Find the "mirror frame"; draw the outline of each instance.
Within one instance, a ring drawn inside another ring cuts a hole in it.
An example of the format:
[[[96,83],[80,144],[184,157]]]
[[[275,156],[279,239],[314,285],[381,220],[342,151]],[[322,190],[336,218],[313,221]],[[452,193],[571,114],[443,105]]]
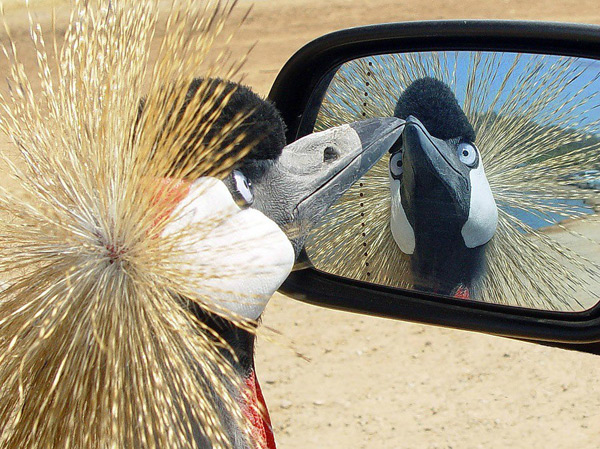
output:
[[[286,63],[274,82],[269,97],[281,112],[287,126],[288,143],[312,132],[321,101],[330,82],[339,67],[350,60],[375,54],[445,50],[503,51],[550,54],[600,59],[600,26],[541,22],[461,20],[457,21],[432,21],[393,23],[346,29],[322,36],[303,47]],[[386,287],[324,273],[307,265],[302,269],[292,272],[280,289],[284,294],[308,303],[341,310],[487,333],[527,340],[559,347],[600,354],[600,303],[587,311],[579,312],[552,312],[457,299]]]

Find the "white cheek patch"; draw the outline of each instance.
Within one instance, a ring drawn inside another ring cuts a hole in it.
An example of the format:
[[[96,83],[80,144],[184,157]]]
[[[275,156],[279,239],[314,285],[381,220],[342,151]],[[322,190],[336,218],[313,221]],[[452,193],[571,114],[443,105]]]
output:
[[[497,207],[494,198],[484,171],[482,161],[476,169],[471,170],[469,174],[471,187],[471,192],[469,214],[468,219],[461,231],[465,244],[469,248],[474,248],[482,245],[488,242],[493,236],[497,227],[498,217]]]
[[[401,201],[401,185],[399,180],[394,179],[390,176],[391,210],[391,232],[394,239],[400,250],[404,253],[409,255],[414,253],[415,247],[415,236],[414,231],[408,220]]]
[[[166,235],[196,228],[206,230],[203,223],[214,227],[201,239],[190,239],[190,248],[183,248],[182,256],[178,262],[184,264],[191,277],[189,287],[198,294],[195,300],[223,314],[255,320],[261,315],[268,301],[290,273],[295,259],[293,247],[278,225],[255,209],[240,209],[235,203],[226,186],[219,180],[212,178],[201,178],[192,185],[189,196],[181,202],[174,212],[175,219],[164,228]]]

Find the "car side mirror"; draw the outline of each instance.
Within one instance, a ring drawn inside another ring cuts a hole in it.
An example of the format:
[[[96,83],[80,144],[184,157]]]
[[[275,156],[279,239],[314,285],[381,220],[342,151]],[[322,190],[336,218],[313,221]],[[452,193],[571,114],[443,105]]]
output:
[[[600,26],[547,23],[491,21],[447,21],[388,24],[339,31],[314,40],[293,56],[278,76],[269,96],[281,111],[288,127],[288,141],[334,126],[368,118],[394,116],[405,120],[405,128],[397,144],[330,209],[326,217],[314,228],[305,245],[300,269],[291,274],[280,290],[297,299],[333,308],[515,337],[595,352],[600,338],[600,64]]]

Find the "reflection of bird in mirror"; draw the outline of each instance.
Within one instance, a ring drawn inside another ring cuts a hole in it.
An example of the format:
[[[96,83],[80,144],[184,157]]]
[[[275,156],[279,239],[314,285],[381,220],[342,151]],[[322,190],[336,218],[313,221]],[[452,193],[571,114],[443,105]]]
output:
[[[22,158],[11,164],[15,177],[15,193],[3,192],[0,204],[6,219],[0,220],[1,277],[8,287],[0,292],[0,448],[76,447],[81,448],[231,448],[268,447],[273,445],[253,370],[253,346],[256,321],[270,296],[288,274],[310,222],[325,214],[326,207],[377,161],[399,135],[399,119],[389,118],[342,126],[298,141],[284,148],[283,126],[274,107],[241,86],[211,78],[223,61],[207,64],[209,46],[221,29],[232,5],[225,2],[176,1],[166,20],[165,38],[153,65],[148,64],[149,44],[157,25],[160,2],[89,2],[76,0],[61,52],[56,57],[58,71],[52,79],[44,42],[35,23],[31,30],[38,53],[42,95],[37,95],[12,52],[11,92],[1,99],[4,108],[0,128],[15,141]],[[297,163],[314,163],[303,171],[296,170],[295,185],[285,184],[285,173],[296,169],[292,161],[297,153]],[[200,67],[207,67],[204,79],[193,79]],[[236,66],[221,75],[231,78]]]
[[[406,120],[401,143],[390,155],[391,233],[401,251],[409,256],[411,281],[416,289],[450,295],[469,297],[476,280],[485,268],[485,245],[493,236],[497,223],[497,209],[483,167],[483,162],[475,145],[475,132],[448,86],[432,78],[422,78],[409,85],[399,98],[393,115]]]
[[[485,245],[485,270],[473,279],[471,298],[488,302],[554,310],[581,310],[592,306],[600,293],[600,264],[596,256],[599,243],[593,232],[600,224],[593,208],[598,193],[572,186],[573,173],[596,167],[600,143],[597,114],[598,98],[593,70],[587,70],[584,62],[574,58],[487,52],[422,52],[367,57],[348,62],[337,71],[324,97],[315,125],[318,130],[360,118],[394,115],[398,100],[410,99],[425,105],[428,93],[411,89],[422,84],[436,87],[433,79],[448,86],[469,124],[460,135],[435,135],[449,125],[460,126],[462,113],[456,113],[456,108],[438,108],[427,120],[418,116],[409,104],[404,105],[406,117],[413,114],[413,133],[445,140],[469,136],[471,126],[477,142],[466,142],[467,158],[474,154],[485,163],[485,174],[497,208],[497,227],[492,239]],[[308,240],[307,253],[317,268],[343,276],[400,288],[413,288],[411,259],[402,249],[410,253],[412,235],[407,227],[400,227],[392,233],[392,213],[402,209],[390,207],[390,158],[384,158],[339,200]],[[431,289],[460,296],[432,282]],[[483,242],[490,235],[483,231],[475,240]],[[449,140],[452,146],[462,143]]]

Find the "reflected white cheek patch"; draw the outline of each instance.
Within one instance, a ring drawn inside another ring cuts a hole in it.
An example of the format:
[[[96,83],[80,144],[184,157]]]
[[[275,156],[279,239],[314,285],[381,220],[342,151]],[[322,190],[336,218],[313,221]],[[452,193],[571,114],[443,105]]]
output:
[[[390,176],[391,210],[391,231],[394,239],[400,250],[404,253],[409,255],[414,253],[415,247],[415,236],[414,231],[408,220],[401,201],[401,185],[399,180],[394,179]]]
[[[484,171],[483,164],[480,162],[478,167],[470,171],[469,176],[470,176],[471,192],[469,214],[468,219],[461,231],[465,244],[469,248],[474,248],[482,245],[488,242],[493,236],[497,228],[498,216],[497,207],[490,187]]]

